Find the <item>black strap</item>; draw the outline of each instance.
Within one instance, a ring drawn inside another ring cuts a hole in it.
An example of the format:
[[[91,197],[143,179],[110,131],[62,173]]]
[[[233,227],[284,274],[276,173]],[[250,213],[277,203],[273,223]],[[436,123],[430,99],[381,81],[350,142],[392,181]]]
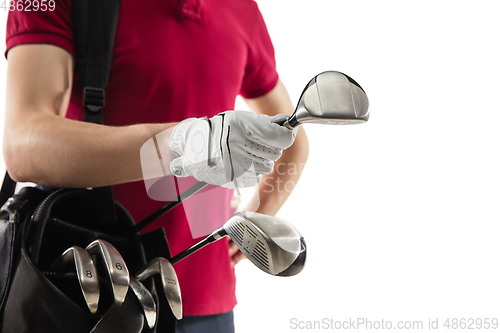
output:
[[[0,207],[12,196],[14,195],[17,183],[11,178],[7,171],[6,170],[0,193]]]
[[[112,59],[114,40],[119,16],[120,4],[120,0],[73,0],[73,13],[75,29],[75,35],[77,50],[77,68],[80,74],[80,82],[83,89],[84,117],[84,121],[102,124],[102,110],[105,104],[105,88],[107,84]]]
[[[77,69],[80,74],[80,82],[83,88],[84,121],[99,124],[103,124],[102,110],[105,104],[105,90],[108,80],[112,59],[114,40],[118,21],[120,6],[120,0],[73,0],[72,5],[75,30],[77,65]],[[99,221],[104,223],[116,221],[116,214],[114,206],[114,200],[111,186],[94,189],[98,216]]]

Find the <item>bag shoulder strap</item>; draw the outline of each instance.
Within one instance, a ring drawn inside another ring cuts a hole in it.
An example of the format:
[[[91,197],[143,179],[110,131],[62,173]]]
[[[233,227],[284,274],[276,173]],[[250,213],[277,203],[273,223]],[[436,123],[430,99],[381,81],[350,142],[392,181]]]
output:
[[[112,59],[114,40],[118,22],[120,7],[120,0],[72,0],[72,7],[75,31],[76,49],[76,61],[77,69],[80,74],[80,82],[84,90],[83,96],[84,106],[84,121],[102,124],[102,109],[105,104],[105,92],[104,90],[107,85]]]
[[[72,0],[72,7],[76,47],[76,68],[80,74],[80,81],[83,91],[84,121],[99,124],[103,124],[102,110],[105,104],[105,89],[107,85],[112,59],[114,40],[118,22],[121,0]],[[97,214],[100,223],[116,222],[116,215],[112,187],[94,188]]]
[[[0,206],[3,206],[10,197],[14,195],[16,187],[16,183],[10,176],[6,170],[0,193]]]

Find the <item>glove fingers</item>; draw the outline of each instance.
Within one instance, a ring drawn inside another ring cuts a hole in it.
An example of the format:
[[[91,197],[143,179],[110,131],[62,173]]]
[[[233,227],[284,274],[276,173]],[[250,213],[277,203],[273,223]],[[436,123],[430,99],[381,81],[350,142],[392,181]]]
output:
[[[270,119],[271,123],[275,123],[280,125],[284,123],[290,117],[285,114],[277,114],[277,115],[270,117]]]
[[[241,188],[251,187],[257,185],[260,181],[262,177],[260,174],[256,174],[253,170],[248,170],[233,181],[226,184],[220,186],[230,189]]]
[[[253,158],[253,167],[254,173],[259,174],[266,174],[271,173],[274,167],[274,161],[269,160],[260,158]]]
[[[284,149],[290,147],[293,143],[295,138],[296,132],[281,126],[273,121],[278,121],[284,118],[282,116],[276,117],[271,117],[262,114],[257,117],[255,115],[251,116],[247,115],[240,117],[239,123],[244,129],[246,136],[252,140],[261,143],[266,146],[275,148]]]
[[[281,157],[282,153],[282,149],[272,147],[268,147],[253,141],[249,140],[245,140],[245,142],[243,145],[244,151],[248,154],[266,160],[276,161]]]

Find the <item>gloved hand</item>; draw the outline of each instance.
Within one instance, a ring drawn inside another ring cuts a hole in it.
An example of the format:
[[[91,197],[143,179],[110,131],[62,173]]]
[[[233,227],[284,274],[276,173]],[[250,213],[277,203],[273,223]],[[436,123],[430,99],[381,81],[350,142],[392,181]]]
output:
[[[290,130],[277,124],[285,121],[288,117],[283,114],[272,117],[265,115],[257,115],[250,112],[228,111],[209,118],[190,118],[179,123],[174,129],[170,137],[169,145],[171,150],[180,155],[170,163],[170,172],[177,177],[193,176],[200,181],[229,188],[254,186],[260,181],[261,175],[269,173],[273,170],[274,162],[281,156],[283,149],[290,147],[294,141],[298,129]]]

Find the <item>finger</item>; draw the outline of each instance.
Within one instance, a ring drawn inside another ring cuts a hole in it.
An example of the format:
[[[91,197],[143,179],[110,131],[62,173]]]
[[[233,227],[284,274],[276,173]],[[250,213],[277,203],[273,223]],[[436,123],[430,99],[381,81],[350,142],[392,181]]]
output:
[[[283,123],[289,119],[289,116],[288,116],[284,114],[279,114],[272,117],[271,118],[271,122],[274,123],[278,124],[282,127]],[[294,138],[295,138],[298,132],[298,127],[296,127],[291,130]]]
[[[258,184],[260,181],[262,177],[260,174],[256,173],[255,169],[253,167],[249,170],[247,170],[243,172],[238,176],[235,178],[233,182],[232,181],[234,187],[243,188],[252,187]]]
[[[239,251],[234,255],[232,256],[231,265],[233,267],[241,261],[247,258],[246,257],[241,251]]]
[[[292,145],[295,138],[294,132],[276,123],[272,122],[272,117],[262,114],[256,116],[255,114],[248,112],[238,112],[238,120],[240,128],[242,128],[246,137],[270,147],[284,149]]]
[[[182,157],[178,157],[171,162],[169,166],[170,172],[177,177],[186,177],[187,175],[184,169],[183,165],[184,165]]]
[[[259,158],[253,158],[252,162],[253,164],[253,171],[255,175],[271,173],[274,167],[274,161],[270,160],[266,160]],[[252,169],[247,170],[250,172]]]
[[[229,256],[231,257],[235,255],[239,250],[236,244],[231,240],[229,242]]]
[[[233,195],[230,201],[230,208],[234,211],[232,212],[236,213],[238,209],[241,202],[241,198],[239,196],[235,195]]]
[[[254,129],[252,137],[255,141],[261,142],[267,146],[281,149],[285,149],[291,146],[295,139],[296,132],[280,125],[279,121],[288,119],[288,116],[284,115],[277,115],[272,117],[262,114],[258,115],[259,122],[259,126],[258,131]]]
[[[280,157],[282,153],[282,149],[271,147],[248,139],[243,143],[243,148],[248,155],[257,156],[263,159],[276,161]]]
[[[285,114],[278,114],[270,117],[272,118],[269,120],[273,123],[279,124],[281,126],[285,121],[289,119],[289,118],[290,117]]]

